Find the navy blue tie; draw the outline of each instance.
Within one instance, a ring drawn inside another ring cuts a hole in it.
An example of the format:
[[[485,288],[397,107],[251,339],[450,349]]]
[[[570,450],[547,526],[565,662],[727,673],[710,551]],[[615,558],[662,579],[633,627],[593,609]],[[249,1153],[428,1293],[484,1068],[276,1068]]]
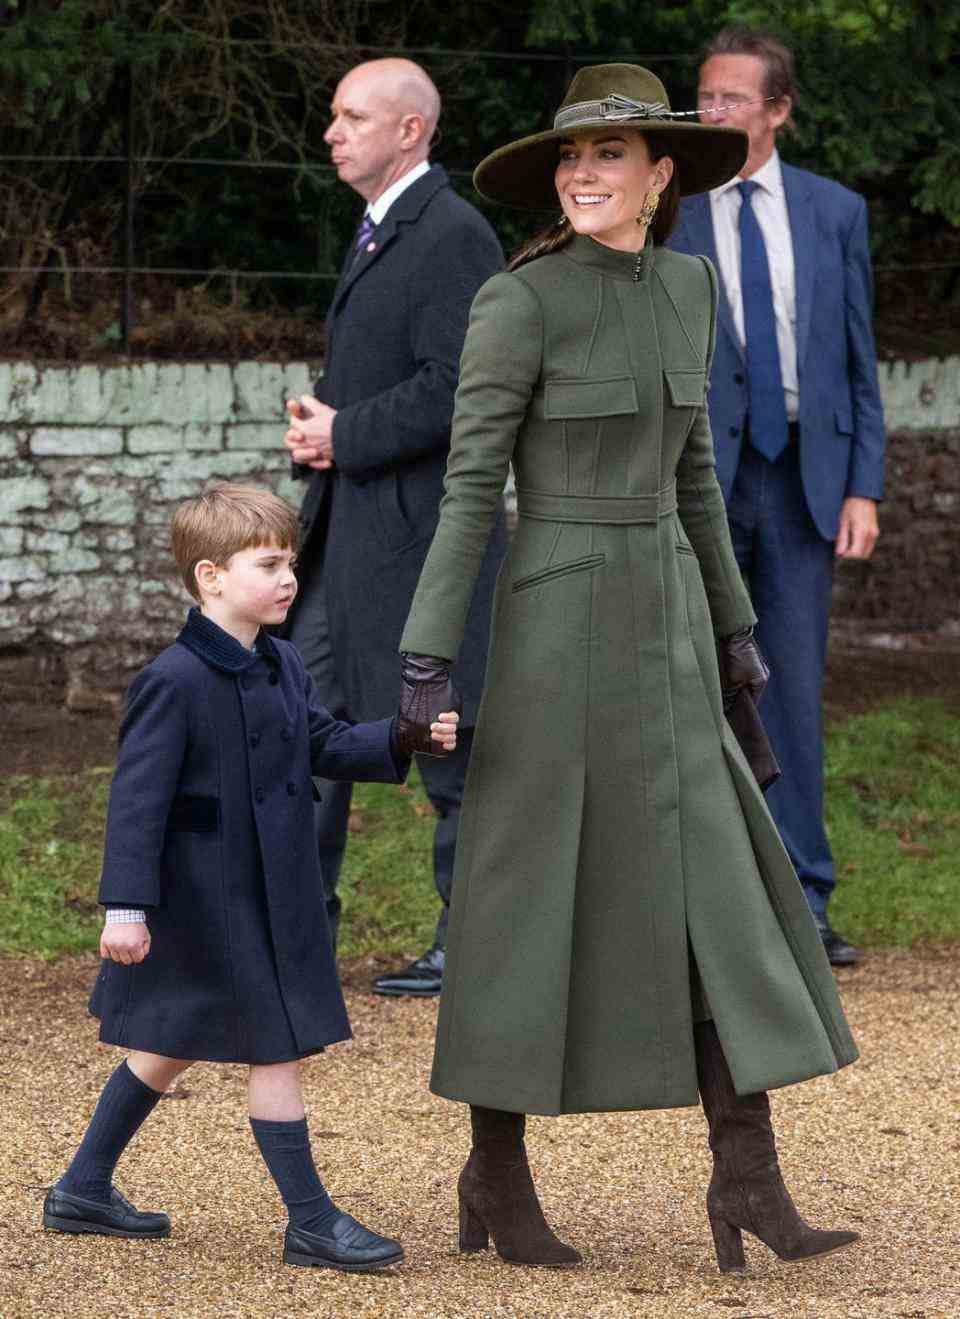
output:
[[[752,181],[742,181],[737,185],[742,198],[739,220],[741,252],[741,283],[745,334],[750,442],[771,462],[776,460],[788,443],[788,425],[778,347],[769,264],[762,232],[751,205],[751,196],[759,185]]]

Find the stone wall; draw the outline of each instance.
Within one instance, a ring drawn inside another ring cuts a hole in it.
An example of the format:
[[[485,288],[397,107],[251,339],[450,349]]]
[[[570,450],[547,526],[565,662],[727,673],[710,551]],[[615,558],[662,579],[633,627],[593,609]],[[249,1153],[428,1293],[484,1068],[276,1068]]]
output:
[[[315,374],[305,363],[283,366],[250,362],[233,366],[149,364],[115,368],[37,369],[24,363],[0,364],[0,688],[7,699],[18,685],[45,675],[75,709],[111,702],[135,669],[173,637],[189,600],[174,571],[168,547],[168,524],[175,504],[214,479],[242,479],[267,485],[296,503],[302,487],[291,480],[282,444],[284,399],[306,392]]]
[[[169,517],[177,502],[212,480],[240,478],[266,484],[296,502],[302,487],[290,480],[281,442],[284,398],[305,392],[316,371],[303,362],[284,366],[251,362],[234,365],[144,365],[39,369],[24,363],[0,363],[0,697],[41,681],[76,709],[113,701],[135,668],[171,638],[189,601],[172,568],[167,543]],[[843,565],[838,575],[835,615],[845,630],[960,630],[960,534],[960,357],[943,361],[884,365],[881,377],[890,436],[889,497],[882,510],[882,539],[871,564]]]

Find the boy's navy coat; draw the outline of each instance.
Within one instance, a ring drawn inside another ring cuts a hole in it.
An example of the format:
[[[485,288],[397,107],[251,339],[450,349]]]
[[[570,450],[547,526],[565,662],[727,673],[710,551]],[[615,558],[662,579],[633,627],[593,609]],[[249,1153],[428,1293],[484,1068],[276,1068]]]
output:
[[[94,990],[90,1010],[101,1019],[101,1040],[172,1057],[253,1063],[285,1062],[349,1037],[350,1030],[329,940],[314,834],[312,774],[335,780],[399,782],[406,774],[390,754],[390,720],[353,727],[335,720],[319,703],[294,646],[261,634],[254,654],[194,609],[177,641],[146,667],[131,686],[111,793],[99,901],[104,904],[146,908],[152,946],[144,962],[130,967],[105,960]]]

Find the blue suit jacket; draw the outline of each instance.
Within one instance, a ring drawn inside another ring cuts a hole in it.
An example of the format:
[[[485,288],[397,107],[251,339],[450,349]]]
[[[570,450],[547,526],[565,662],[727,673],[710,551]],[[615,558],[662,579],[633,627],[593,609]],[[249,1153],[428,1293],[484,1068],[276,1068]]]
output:
[[[805,497],[815,525],[826,539],[836,539],[840,506],[848,495],[882,499],[885,437],[872,328],[872,283],[865,202],[861,196],[828,179],[782,163],[782,171],[794,252],[796,288],[796,332],[799,384],[800,462]],[[729,498],[739,461],[747,404],[744,362],[726,295],[720,298],[718,331],[708,401],[717,459],[717,473],[725,498]],[[678,225],[667,245],[678,251],[707,257],[718,266],[709,195],[699,194],[683,201]]]

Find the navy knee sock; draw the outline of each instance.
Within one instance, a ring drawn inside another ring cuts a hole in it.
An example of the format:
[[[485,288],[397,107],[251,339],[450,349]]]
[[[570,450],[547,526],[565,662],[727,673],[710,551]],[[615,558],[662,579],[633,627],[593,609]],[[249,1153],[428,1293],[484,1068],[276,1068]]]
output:
[[[340,1214],[320,1180],[313,1161],[306,1120],[290,1121],[271,1121],[250,1117],[250,1124],[262,1156],[287,1208],[291,1225],[312,1232],[323,1233]]]
[[[124,1060],[115,1070],[105,1085],[88,1127],[72,1161],[58,1184],[65,1191],[88,1199],[108,1202],[114,1169],[124,1150],[161,1097],[160,1093],[148,1086],[135,1075]]]

